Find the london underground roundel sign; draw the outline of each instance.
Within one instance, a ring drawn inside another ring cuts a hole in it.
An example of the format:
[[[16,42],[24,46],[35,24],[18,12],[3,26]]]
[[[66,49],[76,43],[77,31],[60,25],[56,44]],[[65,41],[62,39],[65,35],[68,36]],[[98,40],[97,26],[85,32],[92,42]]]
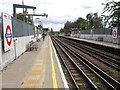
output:
[[[117,38],[118,34],[117,36],[118,33],[117,32],[118,28],[116,27],[115,26],[112,30],[112,36],[113,38]]]
[[[11,27],[8,25],[7,24],[6,30],[6,34],[5,35],[6,41],[9,47],[11,45],[12,41],[12,36]]]
[[[13,38],[12,25],[12,21],[11,16],[5,13],[2,13],[3,23],[3,34],[4,38],[3,36],[4,40],[4,50],[5,52],[13,48]]]

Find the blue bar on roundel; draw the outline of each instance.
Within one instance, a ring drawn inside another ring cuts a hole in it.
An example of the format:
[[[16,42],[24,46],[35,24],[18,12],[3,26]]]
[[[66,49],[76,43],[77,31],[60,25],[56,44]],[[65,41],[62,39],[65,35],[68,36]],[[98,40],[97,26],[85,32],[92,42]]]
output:
[[[12,34],[5,34],[5,38],[12,38]]]

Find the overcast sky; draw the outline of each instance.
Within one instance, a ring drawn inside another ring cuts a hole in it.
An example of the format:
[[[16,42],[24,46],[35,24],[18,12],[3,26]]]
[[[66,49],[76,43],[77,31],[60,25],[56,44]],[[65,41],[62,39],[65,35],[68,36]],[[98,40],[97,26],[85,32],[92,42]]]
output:
[[[40,19],[42,22],[44,27],[53,28],[53,30],[57,31],[61,29],[59,28],[63,28],[64,24],[67,20],[69,21],[73,21],[77,19],[79,17],[87,18],[86,17],[86,15],[89,13],[93,13],[98,12],[98,13],[100,16],[104,7],[101,3],[105,3],[106,0],[24,0],[24,3],[25,5],[34,6],[38,9],[35,10],[36,15],[37,14],[47,13],[48,14],[48,18],[42,17],[34,17],[36,18],[40,18]],[[13,14],[13,4],[22,4],[22,0],[0,0],[0,13],[3,12],[7,13],[11,15]],[[17,9],[17,13],[21,13],[22,11],[21,9]],[[28,13],[32,13],[32,10],[28,10]],[[118,1],[120,0],[116,0],[114,1]]]

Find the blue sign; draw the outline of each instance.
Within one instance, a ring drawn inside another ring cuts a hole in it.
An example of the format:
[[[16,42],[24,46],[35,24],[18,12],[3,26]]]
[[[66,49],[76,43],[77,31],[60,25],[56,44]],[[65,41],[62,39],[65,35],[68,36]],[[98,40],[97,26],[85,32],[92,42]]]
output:
[[[5,38],[12,38],[12,34],[5,34]]]

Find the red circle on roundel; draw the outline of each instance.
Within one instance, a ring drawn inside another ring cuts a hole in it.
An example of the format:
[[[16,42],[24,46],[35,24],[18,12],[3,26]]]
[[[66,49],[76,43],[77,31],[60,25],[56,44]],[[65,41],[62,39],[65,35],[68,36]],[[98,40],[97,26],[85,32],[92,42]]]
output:
[[[9,30],[11,32],[8,34],[12,34],[11,29],[9,25],[7,25],[6,29],[6,33],[7,35]],[[10,40],[9,42],[7,37],[6,39],[8,46],[10,46],[12,42],[12,38],[11,36]]]

